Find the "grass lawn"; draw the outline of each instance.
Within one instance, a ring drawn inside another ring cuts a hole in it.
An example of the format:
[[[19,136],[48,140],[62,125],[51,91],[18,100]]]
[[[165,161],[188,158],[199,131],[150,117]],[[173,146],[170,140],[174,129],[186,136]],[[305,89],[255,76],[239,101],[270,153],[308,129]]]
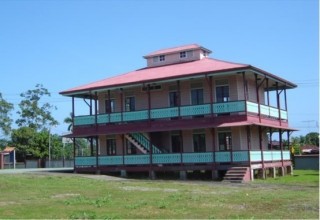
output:
[[[308,218],[319,219],[319,171],[294,171],[295,175],[261,181],[259,180],[244,184],[230,184],[218,182],[204,181],[124,180],[111,180],[93,179],[77,175],[29,174],[0,174],[0,218],[11,219],[31,218],[36,219],[50,218],[59,219],[63,218],[82,219],[97,218],[101,219],[124,218],[172,218],[195,219],[204,218],[208,219],[219,218],[252,218],[257,219],[268,218],[304,219]]]

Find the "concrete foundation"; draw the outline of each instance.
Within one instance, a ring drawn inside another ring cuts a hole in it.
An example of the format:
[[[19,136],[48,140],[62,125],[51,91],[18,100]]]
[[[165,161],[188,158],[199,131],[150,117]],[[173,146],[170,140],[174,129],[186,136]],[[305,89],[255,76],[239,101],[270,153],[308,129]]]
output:
[[[280,176],[284,176],[285,175],[285,171],[284,167],[279,167],[278,170],[279,170],[279,174]]]
[[[156,178],[156,176],[155,171],[149,171],[149,177],[151,180],[155,180]]]
[[[124,178],[128,177],[127,176],[127,171],[125,170],[121,170],[120,172],[120,176]]]
[[[180,178],[180,180],[187,180],[187,172],[185,171],[181,171],[179,172]]]
[[[219,179],[219,174],[217,170],[213,170],[212,173],[212,179],[215,180]]]

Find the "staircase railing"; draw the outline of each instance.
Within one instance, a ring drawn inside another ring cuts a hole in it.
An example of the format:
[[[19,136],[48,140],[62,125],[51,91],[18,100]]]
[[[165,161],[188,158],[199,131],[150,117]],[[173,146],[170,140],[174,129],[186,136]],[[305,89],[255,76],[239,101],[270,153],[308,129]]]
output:
[[[150,140],[143,135],[144,134],[138,133],[131,133],[130,136],[132,137],[141,144],[144,148],[150,152]],[[152,153],[163,153],[158,147],[153,144],[151,144],[152,148]]]

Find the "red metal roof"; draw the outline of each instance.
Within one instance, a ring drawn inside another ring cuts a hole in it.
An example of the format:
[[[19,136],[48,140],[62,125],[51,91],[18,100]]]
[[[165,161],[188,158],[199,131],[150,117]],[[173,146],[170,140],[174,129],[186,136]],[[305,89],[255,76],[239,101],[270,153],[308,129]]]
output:
[[[211,53],[211,51],[197,44],[188,44],[190,45],[178,46],[180,47],[175,47],[164,49],[158,50],[148,54],[143,57],[145,58],[160,55],[164,54],[168,54],[176,52],[189,50],[196,49],[201,49],[205,50],[210,53]]]
[[[156,67],[145,68],[137,70],[113,77],[104,79],[96,82],[84,85],[67,90],[60,93],[65,94],[83,91],[92,90],[100,88],[109,87],[122,86],[135,83],[141,83],[153,81],[157,81],[174,78],[181,78],[181,77],[198,75],[208,72],[218,72],[235,70],[250,67],[250,65],[245,64],[241,64],[224,61],[210,58],[203,58],[203,59],[194,61],[162,66]]]

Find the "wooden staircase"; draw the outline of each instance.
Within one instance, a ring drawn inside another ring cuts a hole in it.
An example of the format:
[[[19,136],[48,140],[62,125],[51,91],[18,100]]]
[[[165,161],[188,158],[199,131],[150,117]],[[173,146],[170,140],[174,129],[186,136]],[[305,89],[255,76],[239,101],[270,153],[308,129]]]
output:
[[[245,182],[250,181],[250,168],[248,167],[232,167],[228,169],[223,179],[223,182],[242,183]]]

